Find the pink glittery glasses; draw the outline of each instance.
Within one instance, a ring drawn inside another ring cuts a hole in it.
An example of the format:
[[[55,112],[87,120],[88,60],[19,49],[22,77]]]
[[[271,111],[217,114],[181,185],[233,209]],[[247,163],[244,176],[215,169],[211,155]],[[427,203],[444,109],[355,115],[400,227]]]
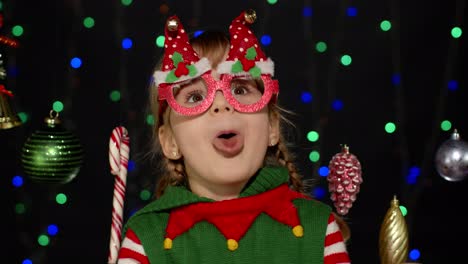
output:
[[[279,90],[277,79],[273,81],[269,75],[263,75],[257,80],[245,75],[238,76],[227,74],[222,74],[219,81],[213,78],[210,70],[199,77],[179,83],[173,84],[161,84],[159,87],[159,100],[166,100],[171,107],[173,109],[180,114],[188,116],[197,115],[206,111],[212,104],[215,97],[216,91],[220,90],[230,105],[236,110],[240,112],[247,112],[249,113],[256,112],[264,108],[269,102],[273,95],[277,95]],[[263,84],[259,83],[260,79]]]

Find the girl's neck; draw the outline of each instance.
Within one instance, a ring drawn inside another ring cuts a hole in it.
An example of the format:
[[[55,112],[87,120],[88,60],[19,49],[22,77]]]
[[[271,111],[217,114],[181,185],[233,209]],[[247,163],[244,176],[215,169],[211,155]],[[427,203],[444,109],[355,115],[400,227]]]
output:
[[[212,199],[216,201],[228,200],[238,198],[240,194],[246,183],[246,182],[239,183],[227,185],[226,184],[214,185],[213,184],[209,185],[203,185],[195,183],[196,182],[191,183],[189,179],[190,190],[199,196],[208,198]]]

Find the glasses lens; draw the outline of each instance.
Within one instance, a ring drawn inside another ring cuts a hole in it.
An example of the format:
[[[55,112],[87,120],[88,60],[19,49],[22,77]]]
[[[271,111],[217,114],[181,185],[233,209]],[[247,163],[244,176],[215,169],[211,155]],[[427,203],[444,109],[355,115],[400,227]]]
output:
[[[230,86],[232,95],[240,104],[247,105],[255,104],[262,98],[264,90],[264,86],[262,80],[258,78],[244,77],[236,77],[231,80]]]
[[[188,108],[192,108],[197,106],[201,104],[205,99],[207,95],[207,88],[206,84],[202,78],[196,78],[189,81],[181,83],[173,86],[173,91],[174,98],[179,105]]]

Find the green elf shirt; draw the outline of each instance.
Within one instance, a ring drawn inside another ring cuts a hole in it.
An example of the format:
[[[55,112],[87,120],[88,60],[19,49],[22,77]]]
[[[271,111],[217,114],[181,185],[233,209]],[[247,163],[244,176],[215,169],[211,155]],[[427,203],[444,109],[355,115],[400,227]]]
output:
[[[331,213],[331,207],[291,190],[287,185],[289,178],[287,169],[283,167],[265,167],[261,168],[237,199],[217,201],[195,195],[184,187],[176,186],[168,187],[163,195],[140,210],[129,219],[125,227],[133,230],[140,240],[150,263],[202,263],[206,264],[251,263],[323,263],[325,238],[328,219]]]

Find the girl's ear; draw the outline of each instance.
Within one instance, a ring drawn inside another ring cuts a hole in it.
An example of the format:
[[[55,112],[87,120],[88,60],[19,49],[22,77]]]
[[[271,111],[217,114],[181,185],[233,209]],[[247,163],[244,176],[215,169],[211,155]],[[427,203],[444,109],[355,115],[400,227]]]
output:
[[[270,122],[269,142],[269,146],[274,146],[277,144],[278,144],[280,136],[280,130],[279,119],[278,115],[273,113],[273,114],[270,115]]]
[[[165,157],[169,159],[176,160],[180,158],[181,157],[181,153],[179,151],[178,147],[177,142],[176,142],[171,129],[165,125],[163,125],[159,127],[158,131],[158,135],[161,147]]]

